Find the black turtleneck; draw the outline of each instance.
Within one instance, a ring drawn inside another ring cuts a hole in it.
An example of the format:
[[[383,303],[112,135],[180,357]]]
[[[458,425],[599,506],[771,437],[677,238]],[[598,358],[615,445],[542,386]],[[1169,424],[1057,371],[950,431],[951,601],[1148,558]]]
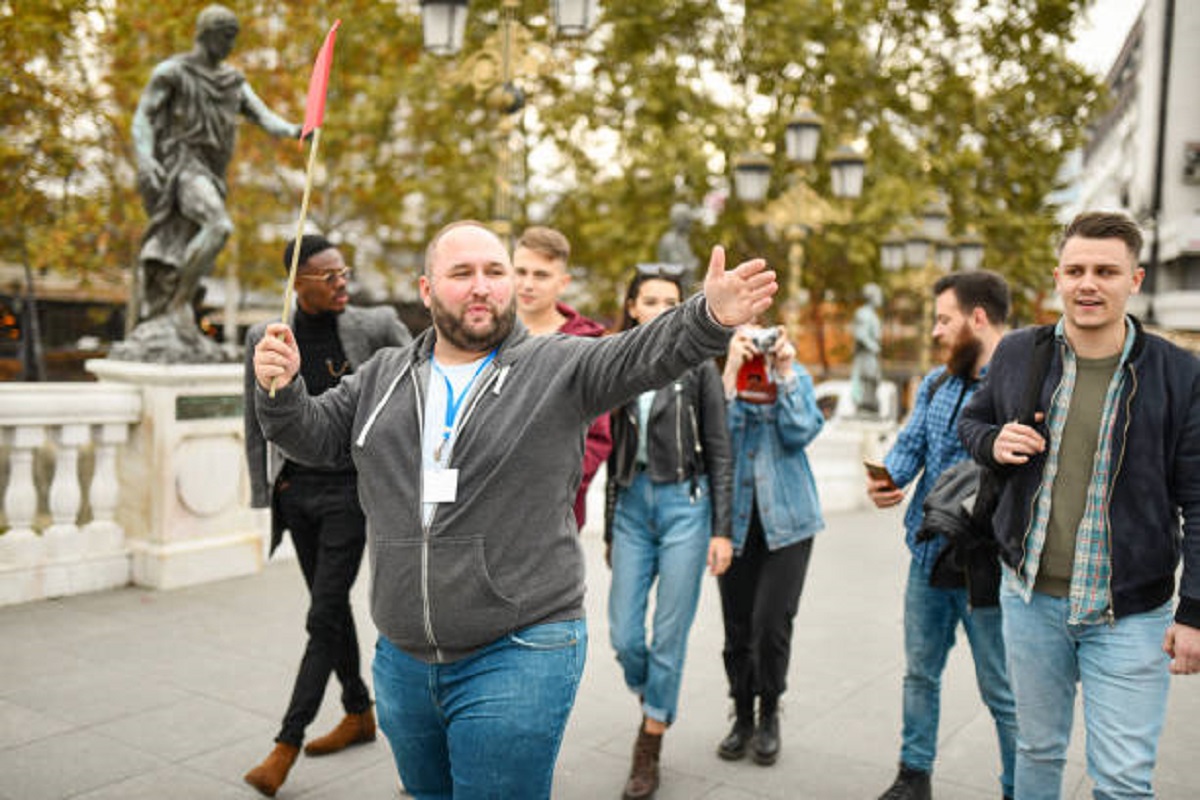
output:
[[[338,337],[338,314],[327,312],[316,314],[309,314],[297,307],[293,321],[293,330],[301,355],[301,374],[310,395],[318,395],[335,386],[343,375],[349,374],[351,370]],[[319,475],[327,481],[338,475],[349,481],[355,480],[355,474],[350,463],[331,469],[316,469],[288,460],[283,468],[287,476]]]
[[[310,395],[319,395],[336,385],[342,376],[349,373],[351,369],[338,337],[338,314],[327,312],[316,314],[309,314],[297,307],[293,325],[294,332],[301,355],[301,372]]]

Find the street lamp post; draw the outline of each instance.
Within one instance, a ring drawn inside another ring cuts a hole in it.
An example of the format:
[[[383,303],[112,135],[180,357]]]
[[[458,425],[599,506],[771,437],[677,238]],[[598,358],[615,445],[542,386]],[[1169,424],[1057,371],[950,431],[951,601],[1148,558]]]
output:
[[[807,300],[802,284],[802,277],[805,264],[805,242],[811,232],[820,231],[825,224],[844,224],[850,219],[846,207],[829,202],[811,187],[807,179],[807,170],[814,163],[824,123],[806,101],[802,101],[798,112],[786,125],[784,133],[785,152],[792,169],[788,187],[777,197],[758,208],[769,194],[772,161],[760,152],[745,153],[734,159],[732,167],[735,193],[751,208],[746,216],[749,222],[783,234],[787,243],[786,302],[784,306],[785,322],[792,331],[798,327],[800,308]],[[865,157],[844,143],[829,156],[831,192],[835,200],[854,200],[861,196],[865,171]],[[816,333],[823,338],[823,330]]]
[[[460,66],[459,76],[500,115],[496,128],[497,150],[493,205],[494,226],[500,235],[509,236],[514,215],[513,187],[522,180],[515,168],[512,140],[525,104],[525,95],[513,78],[517,75],[528,75],[536,72],[542,59],[530,31],[516,19],[521,0],[502,0],[499,31],[487,38],[481,47]],[[420,0],[424,48],[433,55],[454,56],[462,50],[467,22],[468,0]],[[569,39],[585,36],[593,27],[599,12],[599,0],[549,0],[550,19],[556,36]]]
[[[945,201],[940,199],[926,205],[920,215],[920,222],[905,239],[893,234],[881,246],[881,257],[885,271],[898,272],[902,266],[908,268],[906,285],[920,296],[921,319],[918,331],[920,372],[925,374],[931,365],[930,347],[923,328],[932,320],[932,288],[938,277],[953,271],[956,265],[960,271],[975,271],[981,267],[984,254],[984,240],[969,228],[965,234],[955,239],[948,236],[950,213]]]

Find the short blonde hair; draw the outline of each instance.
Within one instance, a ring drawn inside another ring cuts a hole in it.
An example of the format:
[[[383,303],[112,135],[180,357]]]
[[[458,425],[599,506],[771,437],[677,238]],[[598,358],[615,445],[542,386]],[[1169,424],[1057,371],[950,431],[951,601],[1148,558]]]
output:
[[[558,230],[543,226],[533,226],[526,229],[516,243],[516,247],[523,247],[550,259],[561,261],[564,266],[569,262],[570,252],[570,243],[566,236]]]

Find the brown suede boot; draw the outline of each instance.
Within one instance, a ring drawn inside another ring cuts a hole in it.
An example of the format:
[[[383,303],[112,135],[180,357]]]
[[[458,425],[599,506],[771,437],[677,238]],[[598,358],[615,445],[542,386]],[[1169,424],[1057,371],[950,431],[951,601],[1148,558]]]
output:
[[[646,732],[643,725],[639,730],[637,739],[634,746],[632,766],[621,800],[645,800],[654,796],[659,784],[659,761],[663,734],[651,734]]]
[[[245,775],[244,780],[265,796],[274,797],[279,788],[285,781],[289,772],[299,753],[299,747],[283,743],[276,743],[275,747],[264,761]]]
[[[332,754],[352,745],[374,741],[376,737],[376,724],[372,709],[359,713],[347,714],[335,728],[327,734],[311,741],[303,747],[307,756],[318,756]]]

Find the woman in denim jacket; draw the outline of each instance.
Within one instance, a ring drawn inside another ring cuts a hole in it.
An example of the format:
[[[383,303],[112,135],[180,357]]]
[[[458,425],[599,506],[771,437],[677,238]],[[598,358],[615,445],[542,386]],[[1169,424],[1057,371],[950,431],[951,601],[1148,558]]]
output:
[[[723,377],[734,466],[732,537],[735,555],[732,565],[719,579],[725,629],[724,662],[735,709],[735,724],[717,750],[721,759],[738,760],[750,749],[757,764],[773,765],[779,753],[778,699],[786,688],[793,624],[808,567],[814,535],[824,527],[814,479],[804,448],[819,434],[825,420],[817,405],[811,376],[794,359],[795,351],[783,328],[743,327],[732,339]],[[754,720],[754,697],[760,702],[757,729]]]
[[[606,538],[612,575],[608,609],[610,637],[628,687],[638,696],[643,717],[634,749],[632,767],[623,796],[628,800],[652,797],[659,781],[658,761],[663,733],[675,718],[687,640],[699,600],[706,561],[714,576],[725,570],[733,557],[729,536],[731,468],[724,398],[719,371],[710,359],[657,390],[651,390],[612,413],[613,449],[609,457],[607,477]],[[681,274],[670,265],[641,265],[627,292],[622,330],[646,323],[682,302]],[[646,622],[651,591],[655,596],[652,638],[648,639]]]

